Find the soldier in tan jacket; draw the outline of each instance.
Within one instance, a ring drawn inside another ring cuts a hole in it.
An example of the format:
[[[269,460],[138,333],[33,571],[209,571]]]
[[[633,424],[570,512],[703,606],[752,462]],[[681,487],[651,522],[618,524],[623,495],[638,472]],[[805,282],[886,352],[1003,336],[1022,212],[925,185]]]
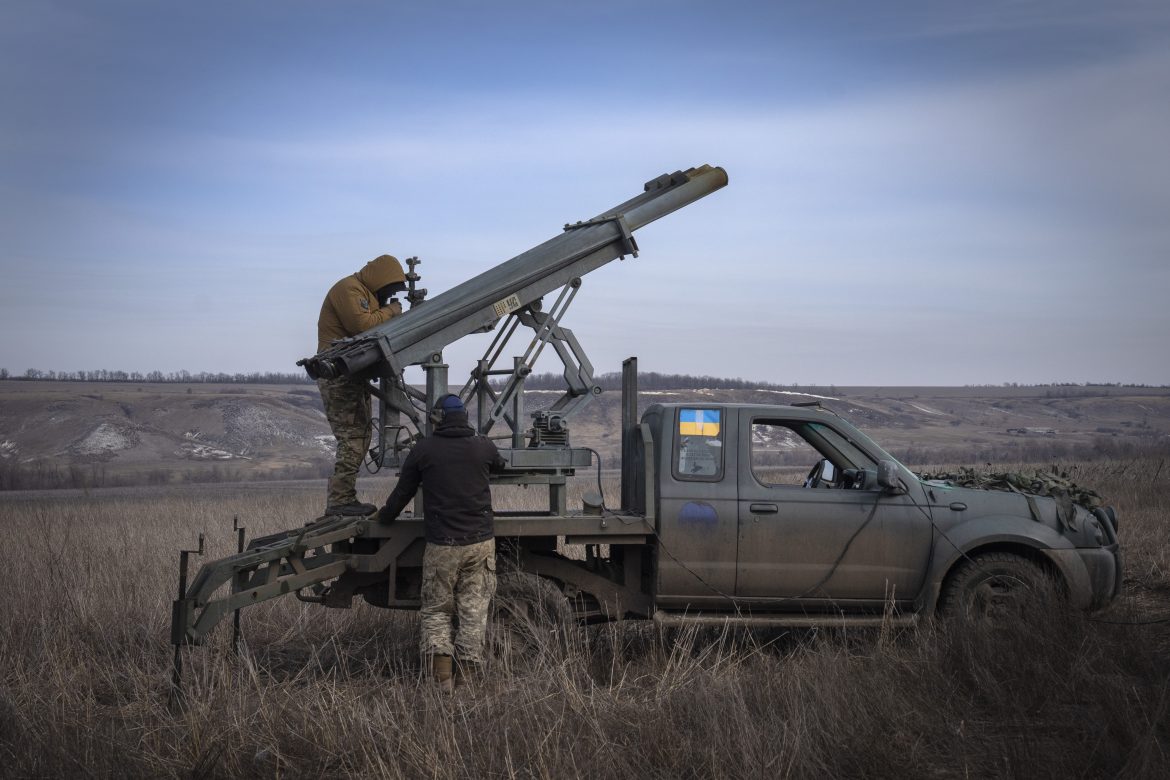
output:
[[[405,276],[400,262],[392,255],[382,255],[367,263],[360,271],[338,281],[329,291],[322,305],[318,322],[318,352],[326,350],[334,340],[356,335],[402,314],[402,305],[391,296],[406,289]],[[326,414],[337,443],[335,467],[328,489],[327,515],[365,515],[375,511],[377,506],[358,502],[356,491],[357,474],[371,443],[371,415],[369,394],[364,381],[340,378],[317,380]]]

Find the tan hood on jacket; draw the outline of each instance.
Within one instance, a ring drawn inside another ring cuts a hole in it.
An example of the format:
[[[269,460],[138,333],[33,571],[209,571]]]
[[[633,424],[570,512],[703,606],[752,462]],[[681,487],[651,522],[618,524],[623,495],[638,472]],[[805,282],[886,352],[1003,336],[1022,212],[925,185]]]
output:
[[[335,340],[359,334],[402,313],[401,305],[396,302],[380,308],[375,294],[378,289],[394,282],[406,282],[402,267],[396,258],[390,255],[381,255],[368,263],[358,272],[339,280],[329,291],[322,305],[318,322],[318,352],[325,350]]]
[[[396,282],[406,283],[405,275],[402,267],[398,260],[392,255],[381,255],[367,263],[356,275],[363,285],[373,293],[386,285]]]

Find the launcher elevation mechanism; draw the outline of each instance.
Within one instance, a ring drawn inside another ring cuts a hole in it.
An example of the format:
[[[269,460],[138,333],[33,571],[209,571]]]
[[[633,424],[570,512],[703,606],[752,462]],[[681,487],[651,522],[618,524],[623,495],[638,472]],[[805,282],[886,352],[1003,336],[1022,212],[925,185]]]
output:
[[[579,291],[583,276],[613,260],[639,252],[632,232],[728,184],[724,169],[705,165],[656,178],[644,184],[644,192],[591,219],[565,225],[561,234],[428,300],[415,293],[409,312],[300,361],[312,378],[349,377],[368,380],[381,408],[378,442],[371,454],[377,464],[397,465],[398,457],[414,437],[431,432],[426,412],[449,390],[442,349],[468,334],[497,330],[496,336],[458,393],[469,410],[474,407],[478,432],[488,436],[497,422],[505,424],[509,433],[492,437],[510,440],[512,451],[501,452],[514,468],[562,470],[589,463],[568,450],[567,417],[601,391],[593,379],[593,368],[572,332],[559,322]],[[522,384],[546,346],[551,346],[563,364],[567,389],[550,408],[524,419]],[[522,324],[534,332],[523,354],[500,366],[507,344]],[[425,392],[405,383],[402,371],[412,364],[423,367],[426,377]],[[556,291],[553,304],[545,309],[543,297]]]

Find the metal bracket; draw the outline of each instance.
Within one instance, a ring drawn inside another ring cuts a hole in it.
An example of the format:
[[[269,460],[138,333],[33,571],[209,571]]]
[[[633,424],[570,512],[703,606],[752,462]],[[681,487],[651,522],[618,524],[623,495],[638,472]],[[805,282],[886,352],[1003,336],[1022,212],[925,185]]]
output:
[[[629,227],[624,214],[604,216],[586,221],[579,221],[575,223],[565,223],[564,231],[568,231],[613,222],[619,230],[619,238],[622,248],[620,259],[624,259],[626,254],[630,254],[637,259],[639,250],[636,241]]]
[[[406,259],[409,270],[405,275],[408,285],[408,291],[406,297],[412,309],[424,301],[428,291],[424,288],[417,288],[416,283],[421,280],[421,276],[416,272],[416,267],[423,263],[417,256],[413,256]]]
[[[559,316],[554,320],[550,315],[542,313],[531,314],[523,311],[518,313],[522,323],[534,329],[539,334],[543,331],[547,334],[544,341],[552,345],[565,369],[563,374],[567,385],[566,392],[550,406],[548,411],[560,413],[564,418],[569,415],[581,404],[586,402],[593,396],[601,394],[601,387],[595,383],[593,376],[593,367],[580,344],[571,330],[559,325]]]
[[[524,446],[522,397],[524,380],[532,371],[545,346],[551,344],[564,366],[564,375],[568,388],[564,396],[549,409],[565,418],[581,404],[600,392],[592,376],[593,368],[572,332],[560,326],[561,319],[580,288],[582,279],[575,277],[566,284],[548,311],[542,311],[539,300],[510,314],[507,322],[497,335],[460,393],[465,403],[474,395],[480,407],[478,428],[481,435],[487,435],[495,423],[503,420],[512,430],[512,447],[519,448]],[[512,370],[492,370],[519,323],[531,328],[534,334],[523,356],[515,357]],[[508,376],[504,385],[498,392],[489,385],[490,376]]]

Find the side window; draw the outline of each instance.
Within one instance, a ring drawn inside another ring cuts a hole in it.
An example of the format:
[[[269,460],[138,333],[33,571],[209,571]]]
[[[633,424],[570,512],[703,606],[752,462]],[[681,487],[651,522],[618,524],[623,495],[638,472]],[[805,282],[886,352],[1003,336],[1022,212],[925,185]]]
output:
[[[675,478],[684,480],[717,481],[723,476],[723,437],[722,414],[720,409],[683,408],[678,410],[675,451]]]
[[[756,480],[766,485],[802,486],[810,469],[824,456],[790,426],[774,422],[753,422],[751,429],[751,467]]]
[[[851,441],[829,426],[818,422],[771,420],[752,420],[751,430],[750,457],[752,473],[758,482],[770,486],[791,486],[864,489],[871,483],[865,475],[868,471],[876,475],[876,463]]]

